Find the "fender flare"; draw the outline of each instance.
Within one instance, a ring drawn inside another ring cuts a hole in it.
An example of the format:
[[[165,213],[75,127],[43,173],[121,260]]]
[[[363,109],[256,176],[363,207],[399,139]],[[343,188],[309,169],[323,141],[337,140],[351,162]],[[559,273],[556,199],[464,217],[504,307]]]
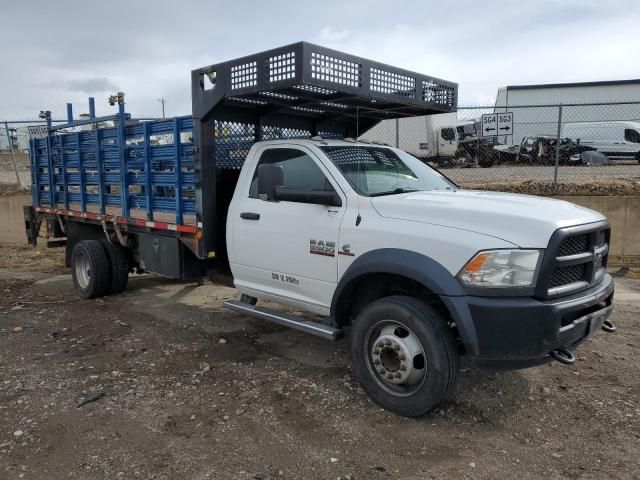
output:
[[[342,294],[352,282],[365,275],[375,273],[386,273],[398,275],[414,280],[440,297],[448,310],[457,327],[467,352],[472,354],[478,350],[478,340],[474,324],[465,298],[467,294],[460,283],[443,265],[431,258],[416,252],[408,250],[391,248],[383,248],[370,251],[358,257],[347,269],[340,279],[333,296],[331,306],[331,317],[335,319]]]

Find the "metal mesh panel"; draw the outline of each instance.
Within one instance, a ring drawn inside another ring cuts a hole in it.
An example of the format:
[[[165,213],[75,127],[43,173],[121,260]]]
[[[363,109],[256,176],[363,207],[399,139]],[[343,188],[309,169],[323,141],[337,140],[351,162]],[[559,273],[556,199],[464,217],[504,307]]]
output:
[[[256,128],[254,124],[234,122],[215,121],[216,154],[216,167],[226,169],[236,169],[241,168],[252,146],[256,140]],[[280,127],[269,125],[263,125],[260,132],[262,140],[292,139],[296,138],[301,139],[311,138],[311,134],[310,130]]]
[[[320,147],[330,158],[335,164],[344,170],[349,170],[349,167],[356,167],[366,165],[387,167],[394,170],[403,170],[407,167],[398,159],[394,153],[386,149],[366,146],[342,147]]]
[[[277,99],[282,100],[290,101],[294,101],[298,99],[298,97],[281,93],[267,91],[263,91],[263,92],[258,93],[263,96]]]
[[[311,137],[311,132],[303,129],[287,128],[271,126],[262,126],[262,139],[266,140],[287,139],[302,138],[302,139]]]
[[[587,251],[588,241],[588,234],[583,234],[564,239],[561,243],[559,247],[556,256],[568,256],[577,254],[582,253]]]
[[[579,265],[575,265],[564,267],[560,267],[556,269],[552,275],[549,286],[553,288],[583,280],[584,276],[585,264],[581,264]]]
[[[253,86],[257,85],[257,62],[253,61],[247,63],[231,66],[231,89],[234,90]]]
[[[215,148],[216,165],[220,168],[240,168],[242,165],[251,147],[255,141],[255,127],[253,124],[233,122],[216,121],[214,126],[216,149]]]
[[[361,65],[350,61],[339,59],[329,55],[311,52],[311,78],[336,83],[342,85],[347,85],[357,87],[361,85]]]
[[[453,106],[455,99],[455,91],[453,87],[441,84],[433,80],[432,80],[422,82],[423,91],[422,98],[425,101],[443,105]]]
[[[295,85],[293,88],[297,90],[305,91],[309,92],[328,96],[337,93],[337,91],[311,85],[301,84],[299,85]]]
[[[370,73],[370,89],[375,92],[388,93],[415,98],[416,88],[415,78],[404,75],[375,68],[371,68]]]
[[[268,78],[271,83],[293,78],[295,77],[295,52],[288,52],[283,54],[274,56],[268,58],[267,64]]]

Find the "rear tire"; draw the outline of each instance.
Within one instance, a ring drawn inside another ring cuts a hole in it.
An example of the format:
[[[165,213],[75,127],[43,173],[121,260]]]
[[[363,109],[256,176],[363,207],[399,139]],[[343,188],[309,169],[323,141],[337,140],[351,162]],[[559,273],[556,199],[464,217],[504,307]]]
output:
[[[351,352],[353,369],[356,378],[374,402],[386,409],[399,415],[413,417],[424,415],[442,403],[451,393],[455,385],[459,369],[459,359],[452,330],[442,316],[430,306],[415,298],[404,296],[390,296],[376,301],[365,307],[358,316],[352,329]]]
[[[74,286],[79,296],[86,299],[99,297],[108,294],[111,284],[111,268],[108,255],[101,242],[97,240],[85,240],[77,243],[74,248],[72,253],[71,264],[72,278]]]
[[[123,292],[126,290],[128,282],[129,266],[130,265],[128,251],[122,246],[111,243],[106,240],[100,240],[101,243],[109,258],[111,269],[111,282],[108,294],[118,294]]]

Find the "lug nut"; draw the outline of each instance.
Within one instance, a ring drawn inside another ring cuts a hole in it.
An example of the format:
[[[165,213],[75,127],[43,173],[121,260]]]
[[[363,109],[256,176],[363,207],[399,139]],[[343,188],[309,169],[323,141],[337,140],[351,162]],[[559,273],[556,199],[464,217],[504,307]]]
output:
[[[400,370],[405,371],[407,367],[405,365],[401,365],[400,368]]]
[[[378,373],[382,375],[386,374],[385,373],[385,369],[384,368],[380,368],[379,370],[378,368]]]
[[[401,378],[401,376],[402,376],[400,372],[397,372],[395,375],[396,378]]]
[[[375,365],[379,365],[380,364],[380,360],[379,359],[375,359],[374,362]]]
[[[379,341],[376,345],[376,347],[381,348],[385,345],[384,344],[382,341]]]
[[[379,349],[375,349],[373,352],[374,355],[378,355],[380,354],[380,350]]]
[[[396,344],[396,345],[393,346],[393,350],[395,351],[399,351],[400,350],[400,346]]]
[[[393,374],[389,373],[387,376],[388,379],[393,379]]]
[[[385,343],[386,346],[391,346],[392,342],[390,340],[386,340]]]
[[[407,358],[406,357],[404,354],[400,354],[399,357],[400,360],[403,361]]]

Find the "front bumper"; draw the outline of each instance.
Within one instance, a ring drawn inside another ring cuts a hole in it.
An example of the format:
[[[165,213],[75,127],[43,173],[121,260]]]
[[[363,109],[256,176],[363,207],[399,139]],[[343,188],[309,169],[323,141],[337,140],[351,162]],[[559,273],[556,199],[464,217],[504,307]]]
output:
[[[460,332],[467,356],[477,365],[501,368],[524,368],[552,361],[550,352],[559,348],[573,350],[600,329],[613,310],[614,280],[609,274],[605,274],[603,280],[597,285],[587,290],[565,297],[544,301],[533,298],[509,297],[486,297],[468,296],[443,298],[452,313]]]

